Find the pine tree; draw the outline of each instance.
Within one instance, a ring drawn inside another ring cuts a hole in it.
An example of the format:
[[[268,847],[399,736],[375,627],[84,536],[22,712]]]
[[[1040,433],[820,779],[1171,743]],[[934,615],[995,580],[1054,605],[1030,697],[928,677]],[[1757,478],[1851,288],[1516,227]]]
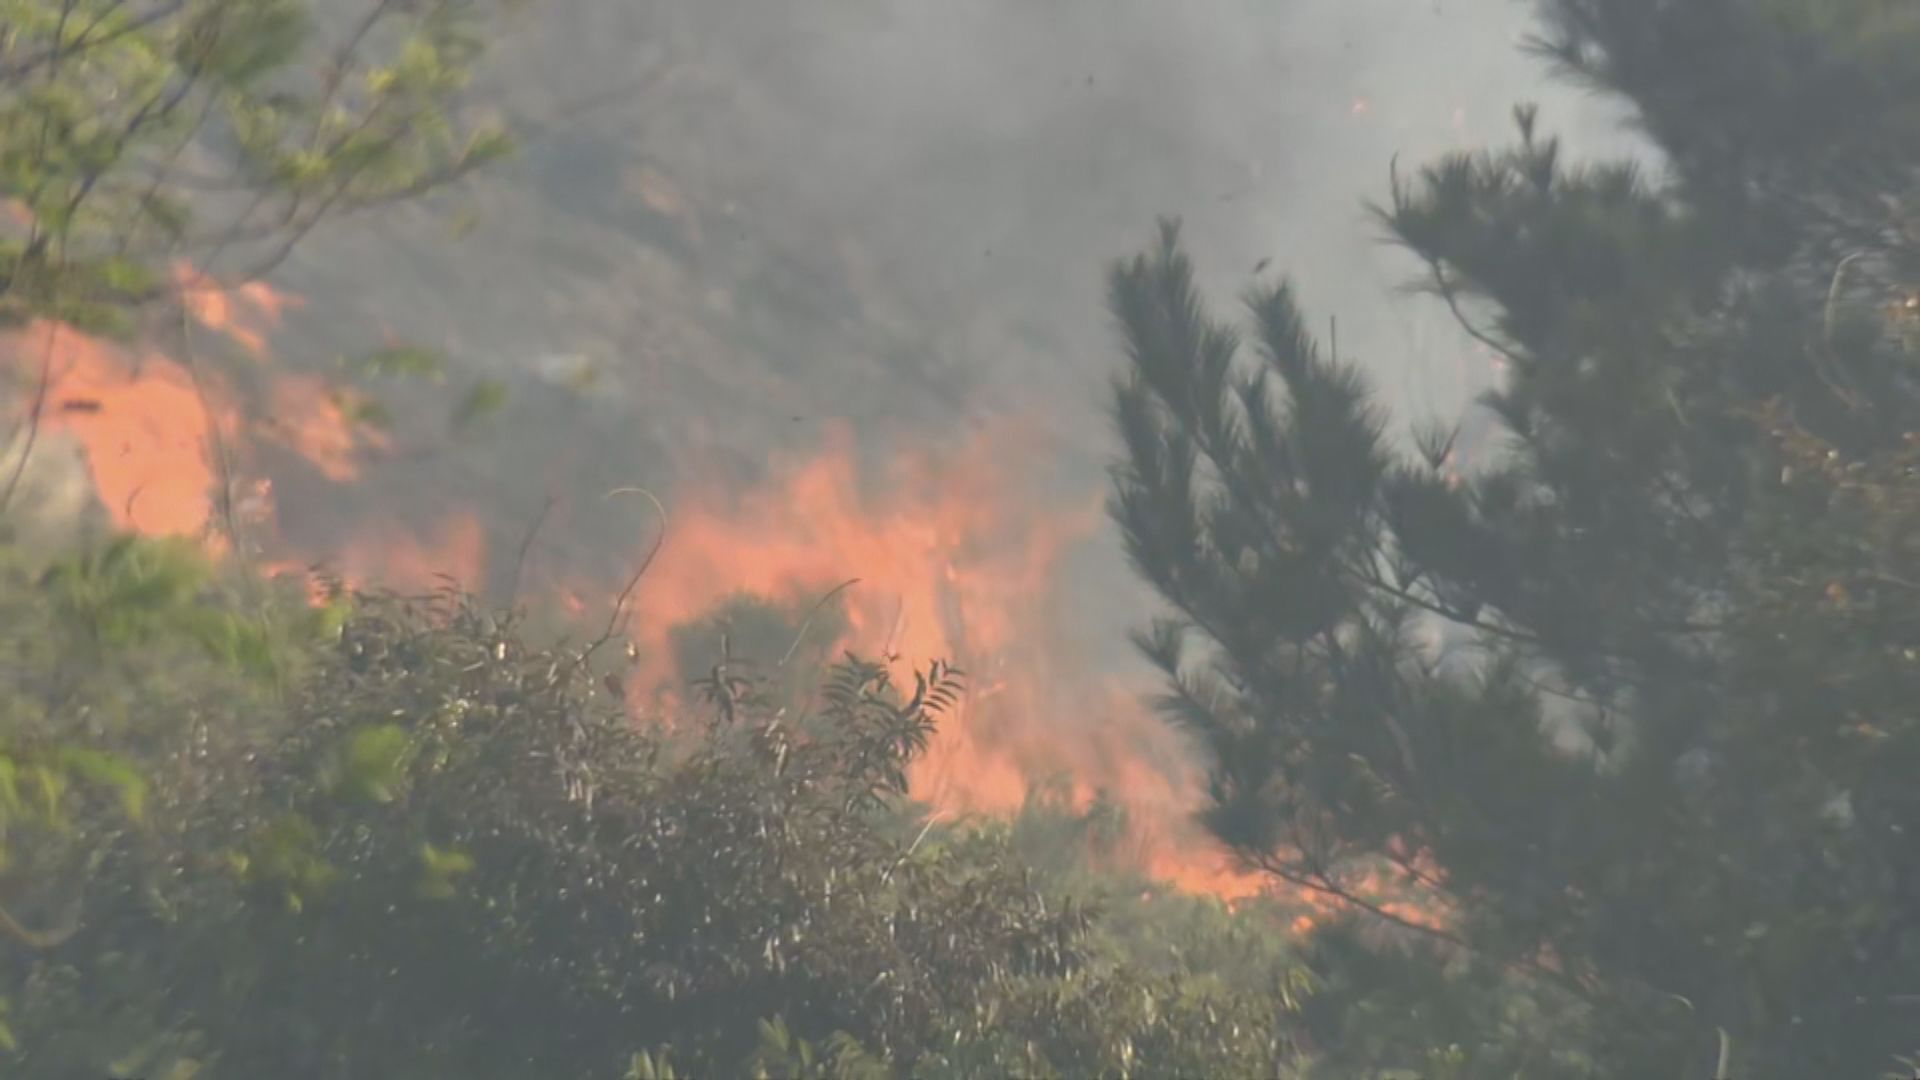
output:
[[[1236,330],[1207,314],[1171,223],[1152,252],[1113,268],[1109,294],[1131,362],[1115,393],[1124,455],[1113,508],[1138,569],[1175,611],[1138,637],[1169,679],[1164,708],[1214,759],[1209,826],[1227,845],[1280,879],[1367,905],[1355,869],[1389,863],[1447,914],[1443,929],[1415,929],[1447,950],[1523,974],[1588,1008],[1602,1075],[1708,1075],[1726,1031],[1739,1077],[1874,1076],[1920,1040],[1920,799],[1910,792],[1920,753],[1920,568],[1910,526],[1920,508],[1913,290],[1920,282],[1919,16],[1906,7],[1856,0],[1545,0],[1539,49],[1558,71],[1626,101],[1667,165],[1659,178],[1630,163],[1575,167],[1523,106],[1511,148],[1448,157],[1394,184],[1380,218],[1424,268],[1423,283],[1504,366],[1487,401],[1505,436],[1502,454],[1460,477],[1448,432],[1421,433],[1404,454],[1359,372],[1315,340],[1287,285],[1249,295],[1251,360]],[[1436,624],[1471,641],[1470,655],[1438,654],[1425,641]]]

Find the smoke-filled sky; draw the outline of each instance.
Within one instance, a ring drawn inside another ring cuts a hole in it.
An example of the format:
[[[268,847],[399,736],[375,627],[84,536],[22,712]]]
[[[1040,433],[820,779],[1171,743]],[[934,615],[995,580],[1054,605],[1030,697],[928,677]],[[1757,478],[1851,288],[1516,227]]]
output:
[[[531,134],[521,158],[429,201],[317,232],[269,284],[194,313],[239,355],[211,396],[178,364],[120,365],[110,348],[73,340],[60,393],[92,404],[59,420],[63,459],[123,528],[194,532],[213,522],[212,432],[246,432],[238,493],[267,565],[328,558],[357,584],[424,585],[441,569],[497,599],[604,621],[631,566],[649,567],[622,616],[639,647],[627,691],[643,709],[715,658],[677,656],[674,631],[748,591],[809,626],[812,598],[840,598],[793,675],[840,647],[904,662],[959,660],[974,689],[917,768],[915,790],[944,809],[996,811],[1019,805],[1026,780],[1065,771],[1134,811],[1154,874],[1212,892],[1243,888],[1193,832],[1194,777],[1170,730],[1143,709],[1126,631],[1155,612],[1098,511],[1113,445],[1103,411],[1122,358],[1102,301],[1107,265],[1149,244],[1157,216],[1178,216],[1220,314],[1230,316],[1256,272],[1293,275],[1316,324],[1338,319],[1340,352],[1369,369],[1401,421],[1453,417],[1492,374],[1433,301],[1395,294],[1416,268],[1384,243],[1363,204],[1387,196],[1388,168],[1508,139],[1515,101],[1540,102],[1545,128],[1572,136],[1574,156],[1623,152],[1632,145],[1601,106],[1549,85],[1519,48],[1529,11],[1515,0],[541,0],[500,45],[475,105],[504,113]],[[440,348],[452,366],[443,386],[368,379],[333,363],[393,342]],[[392,428],[372,432],[329,403],[345,381],[390,408]],[[507,387],[505,410],[462,428],[449,416],[482,378]],[[645,486],[670,519],[657,563],[642,558],[659,530],[645,499],[605,493]],[[246,340],[275,311],[283,318],[270,339]]]
[[[942,438],[970,417],[1016,408],[1039,412],[1060,440],[1053,481],[1065,496],[1099,488],[1110,445],[1101,410],[1118,357],[1101,297],[1107,261],[1142,248],[1158,215],[1177,214],[1222,312],[1230,314],[1257,261],[1295,277],[1316,320],[1339,317],[1341,353],[1364,362],[1398,407],[1452,415],[1485,374],[1433,303],[1394,295],[1415,268],[1381,240],[1362,203],[1385,196],[1390,159],[1409,170],[1439,153],[1505,139],[1515,100],[1541,101],[1545,127],[1572,136],[1576,153],[1614,152],[1626,142],[1601,106],[1543,81],[1541,65],[1518,50],[1531,13],[1520,0],[660,0],[545,0],[502,46],[483,94],[516,119],[543,125],[518,163],[408,216],[354,224],[310,244],[278,280],[310,301],[280,348],[322,357],[398,337],[443,345],[465,369],[497,372],[518,384],[590,363],[602,376],[585,400],[528,387],[508,432],[449,453],[388,466],[379,481],[412,508],[456,498],[473,502],[506,534],[552,493],[584,496],[627,482],[670,488],[696,456],[712,482],[749,478],[773,450],[814,446],[831,420],[850,421],[869,459]],[[1109,547],[1075,564],[1102,652],[1125,650],[1112,628],[1145,612]],[[594,558],[591,523],[553,558]],[[481,226],[453,241],[447,222],[473,212]]]

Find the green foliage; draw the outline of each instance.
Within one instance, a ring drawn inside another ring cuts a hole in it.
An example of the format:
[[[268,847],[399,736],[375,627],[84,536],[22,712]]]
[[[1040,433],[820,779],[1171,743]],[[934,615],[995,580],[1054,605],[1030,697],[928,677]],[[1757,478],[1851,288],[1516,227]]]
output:
[[[445,376],[446,359],[439,351],[416,345],[402,344],[377,350],[352,362],[350,367],[362,374],[375,377],[425,379],[437,382]]]
[[[7,867],[10,840],[23,828],[65,829],[71,827],[71,793],[77,783],[112,796],[127,820],[139,822],[145,807],[147,784],[131,764],[113,755],[73,746],[17,744],[0,747],[0,871]]]
[[[342,389],[333,391],[330,395],[331,402],[345,420],[351,424],[381,432],[390,431],[394,422],[392,411],[384,402],[366,393]]]
[[[623,1080],[680,1080],[681,1074],[673,1067],[666,1054],[654,1055],[641,1050],[633,1055]]]
[[[454,407],[451,416],[451,427],[456,432],[465,431],[473,425],[496,414],[507,405],[508,391],[505,385],[495,380],[483,379],[476,382]]]
[[[308,640],[322,640],[336,631],[345,613],[338,602],[264,615],[249,615],[221,596],[222,586],[208,557],[192,541],[177,537],[151,539],[121,536],[61,558],[40,573],[36,596],[22,600],[51,604],[52,625],[64,632],[47,643],[65,652],[68,660],[96,659],[108,653],[129,653],[161,643],[185,643],[238,673],[264,680],[284,675]]]
[[[143,831],[124,832],[104,808],[75,803],[69,842],[31,854],[60,871],[19,892],[22,910],[54,909],[77,888],[86,898],[85,926],[52,953],[0,954],[0,994],[15,1002],[13,1066],[30,1075],[127,1067],[147,1074],[360,1076],[749,1075],[785,1076],[1276,1075],[1287,1065],[1286,1004],[1259,981],[1208,980],[1175,961],[1145,971],[1101,929],[1101,913],[1040,885],[1007,829],[928,825],[906,798],[906,770],[959,692],[959,675],[937,664],[900,686],[887,668],[848,658],[831,669],[804,709],[748,686],[663,730],[636,727],[579,654],[529,645],[509,618],[449,596],[426,601],[360,595],[332,637],[307,639],[297,677],[258,701],[266,722],[170,723],[125,743],[149,786]],[[157,699],[207,711],[246,676],[215,664],[200,672],[209,694]],[[88,608],[71,604],[36,617],[82,623]],[[136,666],[114,677],[153,681],[162,673]]]
[[[234,877],[247,885],[259,887],[283,898],[289,910],[298,913],[304,909],[307,898],[318,894],[329,886],[339,874],[326,857],[318,830],[310,820],[297,814],[284,814],[255,829],[238,849],[225,854],[227,865]]]
[[[1913,766],[1914,655],[1911,443],[1920,410],[1900,323],[1919,272],[1911,127],[1920,88],[1880,34],[1912,47],[1920,27],[1882,4],[1548,0],[1544,52],[1562,67],[1629,102],[1675,168],[1657,184],[1626,164],[1576,168],[1523,107],[1511,149],[1452,156],[1395,183],[1380,219],[1425,268],[1423,282],[1505,366],[1486,402],[1507,446],[1463,475],[1445,432],[1398,452],[1358,370],[1323,351],[1286,285],[1252,292],[1246,335],[1208,315],[1171,225],[1151,253],[1114,267],[1109,292],[1131,362],[1114,400],[1126,451],[1113,505],[1136,566],[1175,611],[1137,639],[1168,679],[1163,711],[1213,750],[1212,831],[1277,878],[1352,898],[1363,867],[1389,866],[1447,920],[1442,927],[1387,926],[1389,940],[1328,956],[1329,990],[1308,1004],[1323,1058],[1344,1068],[1417,1067],[1421,1044],[1472,1075],[1637,1076],[1712,1069],[1718,1027],[1730,1033],[1737,1076],[1870,1075],[1905,1046],[1907,990],[1920,940],[1895,912],[1913,908],[1915,803],[1893,772]],[[1398,1022],[1350,1027],[1370,1010]]]
[[[8,691],[0,696],[0,865],[10,864],[25,844],[56,863],[31,860],[19,871],[51,873],[60,859],[91,859],[89,826],[100,826],[102,812],[122,826],[147,826],[156,791],[150,771],[156,747],[190,736],[203,709],[216,699],[233,708],[272,700],[286,680],[296,677],[312,648],[338,629],[340,606],[242,609],[206,557],[185,541],[120,537],[38,567],[0,551],[0,661]],[[236,746],[248,740],[248,724],[235,722],[219,740]]]
[[[776,1017],[759,1023],[759,1040],[751,1067],[754,1080],[890,1080],[893,1071],[882,1061],[869,1054],[855,1039],[843,1032],[834,1032],[823,1051],[816,1051],[813,1044],[795,1037],[781,1018]]]
[[[335,793],[379,803],[391,802],[404,787],[415,748],[408,732],[398,724],[374,724],[345,735],[332,785]]]
[[[702,617],[675,628],[669,636],[668,646],[675,670],[693,673],[706,692],[731,679],[746,677],[744,688],[779,704],[805,704],[818,690],[817,673],[832,660],[832,642],[842,639],[844,628],[843,612],[830,598],[794,597],[784,604],[752,596],[737,596],[720,602]]]
[[[228,608],[204,602],[212,581],[212,568],[202,553],[184,537],[146,540],[129,536],[115,539],[100,550],[88,550],[57,562],[42,576],[40,584],[64,624],[77,627],[94,648],[129,649],[168,637],[188,641],[239,670],[267,676],[274,668],[273,644],[265,628]]]
[[[48,765],[34,765],[35,770],[49,769],[56,775],[63,773],[115,795],[125,816],[136,823],[142,818],[148,785],[130,763],[112,755],[80,747],[58,747]],[[18,792],[13,779],[0,780],[0,802],[9,801]],[[16,773],[20,762],[18,756],[10,761],[9,773]],[[49,799],[47,807],[57,813],[57,799]]]
[[[430,843],[423,843],[421,848],[422,875],[419,890],[422,896],[431,899],[448,899],[454,896],[458,881],[462,876],[472,872],[474,865],[473,859],[460,851],[444,851],[435,847]]]
[[[125,331],[137,306],[172,292],[171,261],[184,258],[206,273],[245,278],[264,272],[325,215],[393,202],[458,178],[506,153],[511,143],[497,126],[457,118],[458,99],[481,52],[480,28],[494,5],[478,0],[434,0],[421,4],[366,3],[338,48],[329,44],[304,0],[210,0],[132,4],[111,0],[8,0],[0,17],[8,31],[0,45],[0,196],[19,216],[0,236],[0,259],[9,267],[0,288],[0,316],[12,321],[51,316],[93,333]]]
[[[431,0],[425,4],[363,3],[343,46],[329,46],[306,0],[212,0],[129,5],[119,0],[7,0],[0,21],[9,30],[0,42],[0,198],[11,217],[0,229],[0,322],[55,319],[96,335],[131,333],[139,307],[191,287],[174,272],[178,262],[219,279],[254,279],[272,267],[326,215],[381,206],[454,181],[511,151],[509,135],[491,123],[459,117],[461,97],[480,52],[480,31],[496,7],[490,0]]]

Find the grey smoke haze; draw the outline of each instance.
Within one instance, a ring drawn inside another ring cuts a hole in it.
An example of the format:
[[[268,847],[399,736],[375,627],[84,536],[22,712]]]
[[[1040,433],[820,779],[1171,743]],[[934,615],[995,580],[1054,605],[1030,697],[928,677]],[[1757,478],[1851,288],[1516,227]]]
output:
[[[444,344],[460,363],[526,384],[513,431],[460,451],[386,467],[374,483],[422,512],[440,497],[481,505],[505,538],[556,485],[583,501],[618,483],[666,485],[689,447],[748,476],[770,449],[808,446],[826,419],[850,419],[874,456],[903,440],[929,440],[970,414],[1025,404],[1055,418],[1067,445],[1057,479],[1070,490],[1099,486],[1110,445],[1101,410],[1118,357],[1101,299],[1105,264],[1146,244],[1156,215],[1177,214],[1223,315],[1263,260],[1295,279],[1316,319],[1339,316],[1341,353],[1362,360],[1407,418],[1457,413],[1484,375],[1441,309],[1394,295],[1415,267],[1380,240],[1361,203],[1384,197],[1392,157],[1408,171],[1443,151],[1504,141],[1515,101],[1540,101],[1546,128],[1570,136],[1578,156],[1617,152],[1628,142],[1600,106],[1543,81],[1540,64],[1517,49],[1531,13],[1519,0],[640,0],[550,0],[504,49],[486,91],[522,119],[569,113],[508,170],[405,220],[362,224],[310,245],[281,281],[314,301],[287,337],[316,356],[362,348],[383,333]],[[1106,632],[1145,609],[1111,549],[1086,560],[1088,619]],[[549,557],[595,562],[629,551],[632,539],[586,520],[570,523]],[[595,362],[605,375],[588,401],[539,385],[540,372]],[[449,245],[446,219],[470,207],[484,215],[474,235]]]

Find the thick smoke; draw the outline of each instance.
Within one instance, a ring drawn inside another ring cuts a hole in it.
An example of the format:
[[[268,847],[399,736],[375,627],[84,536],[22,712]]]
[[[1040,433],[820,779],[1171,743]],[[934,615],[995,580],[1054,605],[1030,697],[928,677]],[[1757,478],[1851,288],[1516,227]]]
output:
[[[1443,151],[1505,140],[1516,100],[1541,101],[1545,122],[1587,153],[1616,151],[1624,140],[1596,107],[1542,81],[1541,65],[1518,50],[1531,13],[1515,0],[881,0],[638,2],[634,0],[550,0],[503,48],[485,92],[540,129],[517,165],[405,220],[352,229],[311,246],[281,281],[312,300],[285,348],[317,358],[366,347],[384,334],[444,345],[465,369],[495,372],[520,390],[494,435],[382,468],[372,499],[429,513],[433,495],[479,506],[506,545],[546,494],[592,501],[605,487],[640,482],[668,489],[690,459],[746,482],[771,449],[809,445],[831,419],[851,420],[867,455],[935,439],[984,410],[1039,409],[1066,435],[1056,479],[1068,493],[1099,486],[1110,443],[1102,416],[1106,381],[1118,362],[1101,297],[1104,264],[1143,245],[1158,214],[1178,215],[1224,314],[1260,264],[1295,277],[1316,317],[1338,318],[1341,353],[1364,362],[1404,415],[1454,415],[1488,374],[1439,309],[1393,295],[1415,267],[1380,241],[1362,200],[1384,198],[1391,159],[1409,169]],[[1110,628],[1144,610],[1108,549],[1079,566],[1099,647],[1124,652]],[[557,530],[549,557],[597,565],[632,551],[631,525],[587,519]],[[584,397],[551,385],[587,366],[601,377]],[[447,222],[472,210],[481,215],[474,234],[450,243]]]

